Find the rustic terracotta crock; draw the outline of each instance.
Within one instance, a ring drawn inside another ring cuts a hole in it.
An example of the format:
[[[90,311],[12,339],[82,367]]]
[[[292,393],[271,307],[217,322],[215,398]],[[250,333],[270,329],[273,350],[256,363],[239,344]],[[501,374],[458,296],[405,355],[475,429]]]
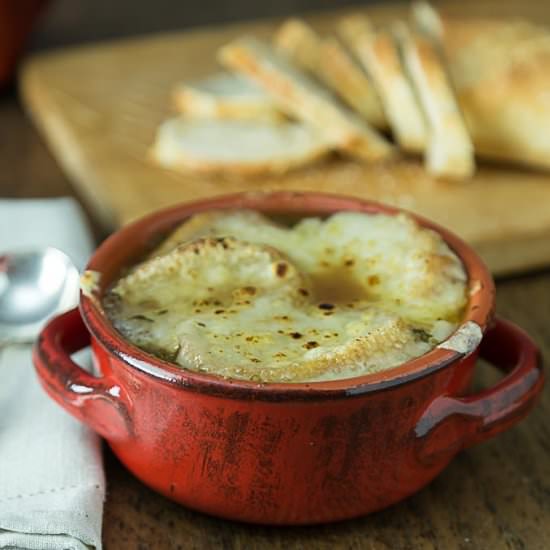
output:
[[[418,222],[439,232],[464,263],[469,276],[470,298],[464,320],[478,324],[483,334],[482,341],[460,351],[438,348],[395,369],[341,381],[289,384],[259,384],[186,371],[146,353],[124,340],[113,328],[96,301],[124,267],[134,262],[165,233],[194,213],[215,208],[249,208],[268,213],[309,215],[348,211],[398,213],[397,209],[362,200],[320,194],[283,192],[268,194],[242,194],[185,204],[149,216],[118,231],[100,246],[87,267],[103,274],[96,298],[81,296],[80,307],[52,320],[41,334],[34,351],[35,368],[46,391],[69,412],[103,436],[119,459],[145,484],[172,499],[194,509],[225,518],[271,524],[307,524],[351,518],[381,509],[419,490],[444,469],[457,452],[506,430],[528,414],[544,384],[537,348],[528,336],[511,322],[493,318],[494,286],[486,267],[472,249],[448,231],[416,216]],[[494,387],[475,394],[467,393],[478,355],[495,365],[506,375]],[[95,377],[75,365],[69,354],[90,344],[101,376]]]

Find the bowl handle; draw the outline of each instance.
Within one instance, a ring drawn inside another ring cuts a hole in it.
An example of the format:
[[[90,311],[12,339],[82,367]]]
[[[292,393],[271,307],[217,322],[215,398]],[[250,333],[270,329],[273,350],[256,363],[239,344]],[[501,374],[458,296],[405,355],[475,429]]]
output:
[[[544,381],[541,358],[536,345],[526,333],[511,322],[497,318],[494,325],[484,335],[480,348],[480,357],[488,361],[507,374],[501,381],[494,386],[479,393],[462,397],[441,396],[433,401],[417,423],[415,430],[418,443],[418,455],[422,462],[433,463],[445,456],[453,455],[458,451],[490,438],[509,428],[524,418],[534,405],[543,387]]]
[[[71,359],[71,354],[90,345],[90,335],[81,317],[79,310],[76,308],[52,319],[41,332],[33,350],[33,360],[40,382],[48,394],[72,415],[89,426],[107,439],[125,439],[131,434],[130,403],[125,391],[117,382],[106,376],[96,377],[84,370]]]

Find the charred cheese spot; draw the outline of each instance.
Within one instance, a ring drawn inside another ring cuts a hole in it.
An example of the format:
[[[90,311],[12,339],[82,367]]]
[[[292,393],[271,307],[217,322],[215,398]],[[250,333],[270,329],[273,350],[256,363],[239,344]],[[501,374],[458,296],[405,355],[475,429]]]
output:
[[[372,286],[380,284],[380,279],[378,275],[370,275],[367,279],[368,284]]]
[[[302,347],[305,347],[307,349],[313,349],[319,346],[319,344],[315,341],[309,341]]]
[[[276,273],[278,277],[284,277],[286,273],[289,265],[284,262],[281,262],[276,265]]]

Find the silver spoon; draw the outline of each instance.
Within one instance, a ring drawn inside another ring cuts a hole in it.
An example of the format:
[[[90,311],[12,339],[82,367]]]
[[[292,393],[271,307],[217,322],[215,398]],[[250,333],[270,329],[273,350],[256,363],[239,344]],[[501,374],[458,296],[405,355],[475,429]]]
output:
[[[78,302],[79,272],[68,256],[56,248],[47,248],[25,252],[10,252],[0,255],[0,345],[12,343],[24,343],[32,341],[47,320],[55,315],[71,308]]]

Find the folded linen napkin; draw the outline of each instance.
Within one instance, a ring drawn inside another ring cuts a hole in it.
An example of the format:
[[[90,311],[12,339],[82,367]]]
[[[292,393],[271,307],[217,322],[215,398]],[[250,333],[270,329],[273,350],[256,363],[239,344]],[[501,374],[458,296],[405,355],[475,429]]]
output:
[[[99,438],[50,399],[39,385],[31,360],[31,345],[9,345],[0,351],[0,548],[19,548],[33,550],[53,550],[101,548],[101,529],[105,484]],[[0,251],[29,250],[52,245],[67,253],[79,269],[83,268],[94,246],[81,210],[75,200],[63,198],[36,200],[0,200]]]

